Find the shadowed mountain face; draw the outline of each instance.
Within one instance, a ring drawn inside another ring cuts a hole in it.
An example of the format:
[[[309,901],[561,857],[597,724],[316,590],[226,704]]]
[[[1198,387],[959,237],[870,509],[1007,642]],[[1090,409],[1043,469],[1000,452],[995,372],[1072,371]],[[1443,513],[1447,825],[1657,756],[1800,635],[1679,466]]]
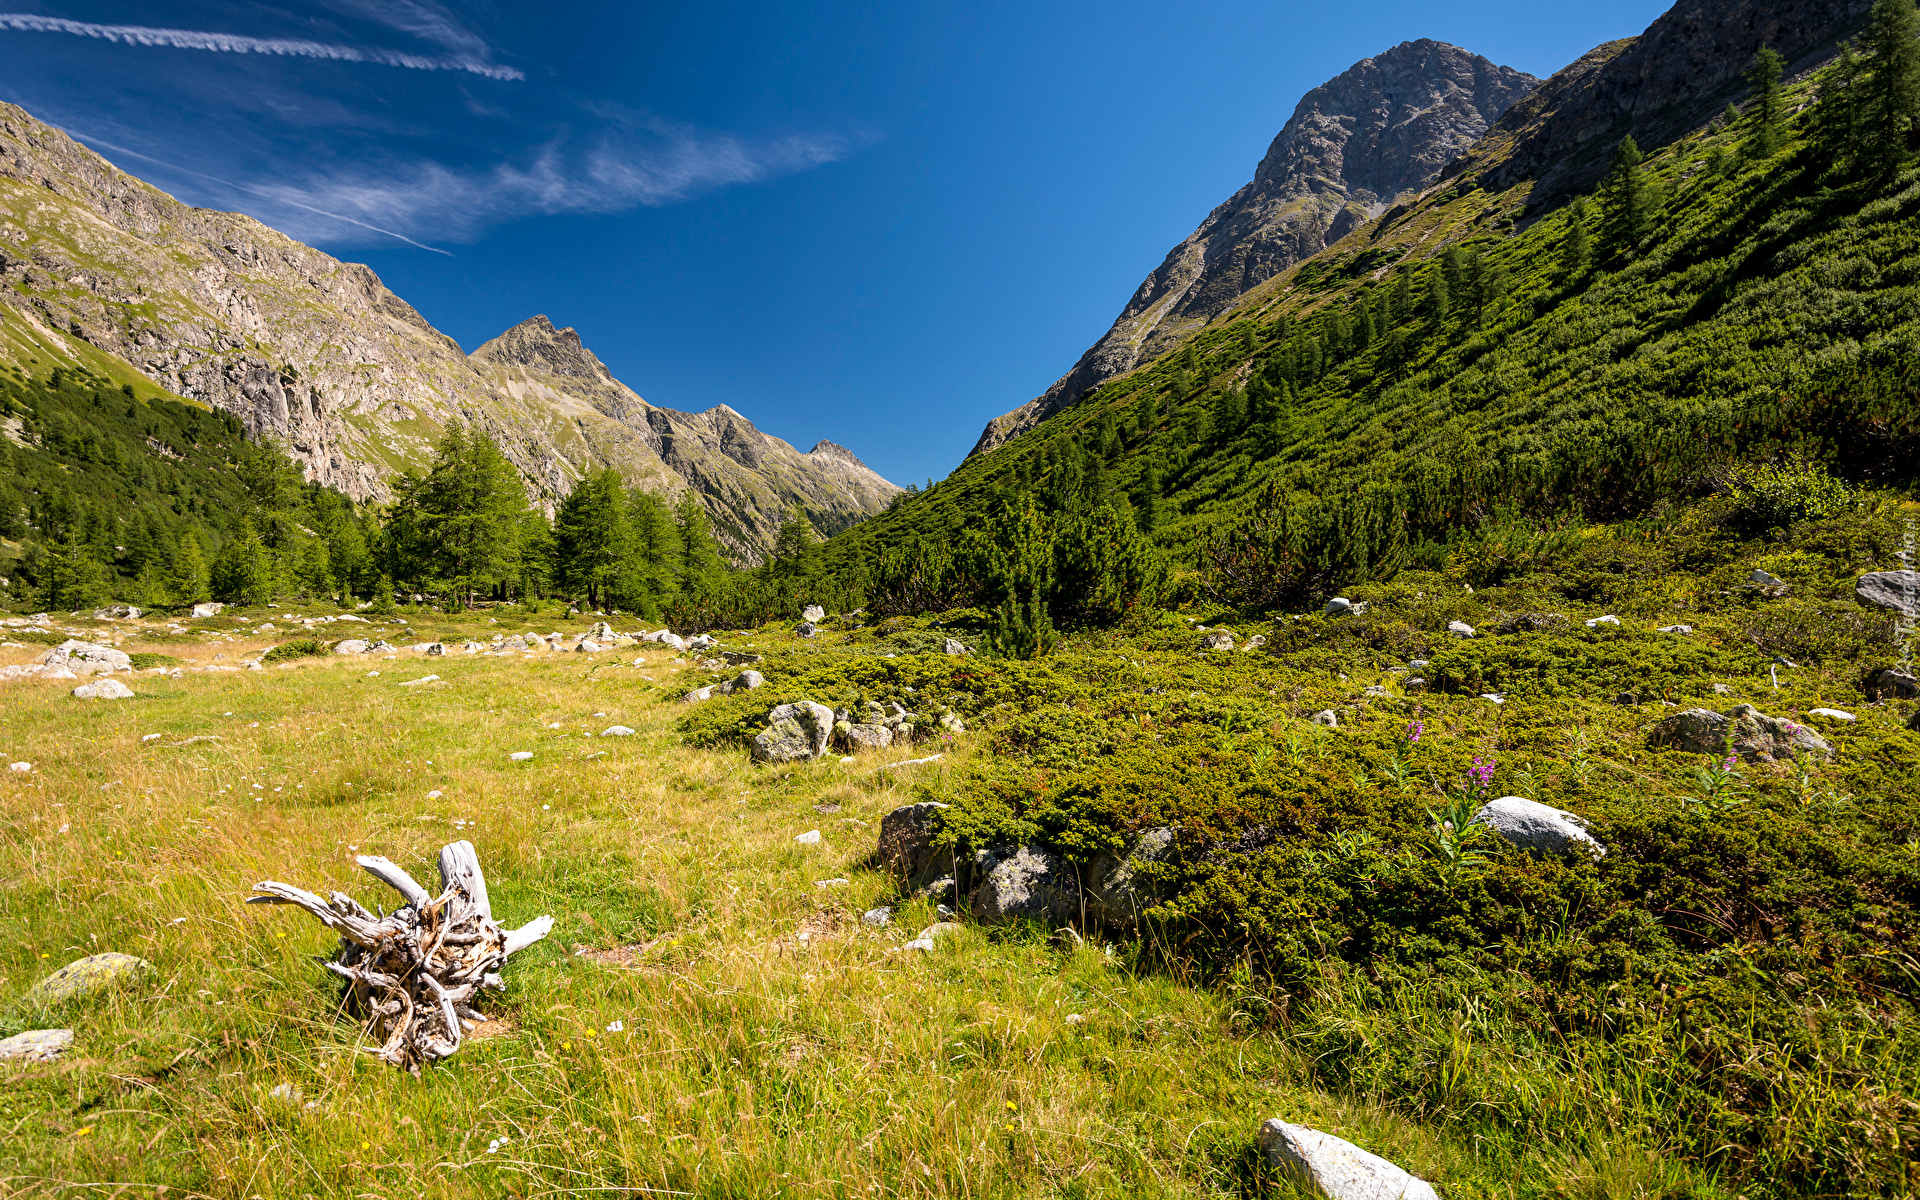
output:
[[[1088,390],[1159,355],[1252,289],[1431,184],[1446,166],[1540,81],[1444,43],[1422,40],[1402,44],[1356,65],[1307,94],[1271,145],[1250,183],[1214,211],[1142,284],[1108,333],[1041,397],[989,424],[973,453],[991,449],[1072,403]]]
[[[1644,151],[1665,145],[1706,123],[1748,92],[1743,77],[1760,47],[1769,45],[1785,59],[1790,76],[1830,58],[1839,41],[1863,27],[1872,0],[1682,0],[1636,37],[1604,44],[1559,72],[1523,101],[1513,106],[1452,174],[1479,173],[1479,183],[1496,192],[1531,179],[1530,208],[1549,207],[1597,184],[1621,138],[1631,134]]]
[[[716,533],[739,562],[758,563],[790,511],[801,509],[822,534],[831,534],[884,507],[899,490],[831,442],[804,454],[723,406],[696,415],[656,408],[616,379],[575,334],[538,315],[468,354],[392,292],[366,266],[341,262],[242,215],[192,208],[124,172],[17,107],[0,104],[0,363],[43,377],[55,367],[117,359],[171,392],[237,415],[252,435],[279,438],[311,478],[359,499],[387,499],[395,472],[425,467],[439,432],[456,419],[484,430],[523,474],[534,500],[551,505],[587,472],[613,466],[631,483],[675,498],[691,490],[711,514]]]

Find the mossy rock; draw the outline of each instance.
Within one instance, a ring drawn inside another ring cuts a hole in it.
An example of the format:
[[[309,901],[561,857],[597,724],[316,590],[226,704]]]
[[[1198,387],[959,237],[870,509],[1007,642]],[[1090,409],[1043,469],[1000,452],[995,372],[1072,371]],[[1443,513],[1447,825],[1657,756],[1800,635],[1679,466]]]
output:
[[[83,958],[60,968],[37,983],[23,995],[22,1000],[27,1006],[44,1008],[95,995],[108,988],[130,980],[153,969],[149,962],[136,956],[115,952],[108,952]]]

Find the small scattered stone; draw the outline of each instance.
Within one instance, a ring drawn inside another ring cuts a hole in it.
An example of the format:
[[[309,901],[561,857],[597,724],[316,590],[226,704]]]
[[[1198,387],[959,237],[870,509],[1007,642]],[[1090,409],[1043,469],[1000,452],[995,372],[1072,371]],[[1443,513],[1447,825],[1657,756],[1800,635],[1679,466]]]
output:
[[[1755,568],[1750,572],[1749,582],[1756,587],[1782,594],[1788,590],[1788,585],[1782,580],[1763,569]]]
[[[1462,621],[1455,620],[1449,622],[1447,628],[1449,633],[1459,637],[1472,638],[1477,636],[1477,632],[1474,627]]]
[[[1851,722],[1856,720],[1855,714],[1832,708],[1823,707],[1810,710],[1809,716],[1821,716],[1840,721]]]
[[[1313,714],[1310,719],[1313,724],[1336,729],[1340,723],[1337,715],[1332,709],[1325,709]]]
[[[825,620],[827,614],[822,606],[810,605],[804,608],[801,615],[802,621],[809,623],[816,624]]]
[[[1224,650],[1231,651],[1234,647],[1234,639],[1230,633],[1221,630],[1209,633],[1203,638],[1199,648],[1206,650]]]
[[[511,761],[520,762],[532,759],[534,756],[532,752],[522,751],[509,753],[508,757]]]
[[[884,928],[890,926],[892,921],[892,912],[890,907],[881,907],[865,911],[861,917],[863,924],[877,928]]]
[[[1657,628],[1657,632],[1679,634],[1691,634],[1693,631],[1693,626],[1684,624],[1676,624]]]
[[[798,835],[794,839],[797,843],[809,845],[818,844],[822,841],[822,836],[819,830],[811,830]]]
[[[1585,626],[1589,628],[1597,628],[1603,625],[1621,626],[1622,620],[1616,616],[1611,614],[1589,619],[1584,622]]]
[[[969,649],[965,644],[954,638],[944,638],[942,648],[943,655],[952,656],[962,656],[970,653]]]
[[[635,731],[633,728],[617,724],[609,727],[602,733],[602,737],[625,737],[634,735]]]

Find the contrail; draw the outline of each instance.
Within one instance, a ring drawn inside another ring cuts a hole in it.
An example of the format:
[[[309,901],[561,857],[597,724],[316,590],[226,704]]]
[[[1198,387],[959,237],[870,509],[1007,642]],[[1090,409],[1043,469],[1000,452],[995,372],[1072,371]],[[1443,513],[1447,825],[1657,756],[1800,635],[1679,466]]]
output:
[[[64,130],[81,142],[103,146],[117,153],[139,158],[180,173],[196,176],[235,190],[245,191],[316,214],[393,238],[415,247],[454,258],[452,252],[422,243],[391,230],[293,200],[283,194],[247,184],[235,182],[180,166],[138,151],[86,134]]]
[[[461,70],[500,80],[524,80],[522,71],[466,58],[432,58],[391,50],[324,43],[301,39],[265,39],[231,34],[136,26],[95,24],[31,14],[0,13],[0,29],[71,34],[133,45],[213,51],[307,57],[335,61],[360,62],[422,70]]]

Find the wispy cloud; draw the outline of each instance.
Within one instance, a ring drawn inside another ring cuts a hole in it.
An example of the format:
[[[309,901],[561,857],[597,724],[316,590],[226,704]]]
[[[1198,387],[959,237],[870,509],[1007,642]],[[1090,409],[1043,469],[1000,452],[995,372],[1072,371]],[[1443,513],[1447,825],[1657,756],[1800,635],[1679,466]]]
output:
[[[522,71],[489,62],[473,54],[431,57],[382,48],[318,42],[304,39],[258,38],[234,34],[124,25],[103,25],[32,14],[0,13],[0,29],[67,34],[126,44],[233,53],[287,56],[374,64],[420,70],[464,71],[500,80],[524,80]],[[456,33],[472,38],[428,6],[402,3],[398,11],[411,19],[407,26],[389,18],[388,23],[448,44],[447,38]]]
[[[838,161],[856,151],[864,141],[846,136],[812,134],[760,139],[699,131],[652,120],[646,133],[605,140],[584,151],[574,151],[563,142],[550,143],[522,164],[499,164],[489,169],[465,170],[430,161],[396,164],[382,171],[249,185],[246,191],[263,199],[414,239],[445,242],[470,241],[490,227],[527,216],[613,213],[670,204],[720,187],[764,181]],[[312,230],[307,232],[338,242],[349,230]]]
[[[649,117],[627,117],[619,133],[604,137],[589,149],[575,151],[564,139],[551,142],[520,164],[504,163],[481,169],[456,168],[431,160],[397,161],[379,169],[260,182],[240,182],[163,160],[83,130],[69,129],[70,135],[119,159],[136,158],[231,193],[230,203],[297,239],[331,245],[366,245],[386,237],[439,253],[448,253],[428,242],[467,242],[498,225],[529,216],[613,213],[666,205],[726,186],[760,182],[839,161],[873,140],[865,136],[799,135],[760,139],[702,131]]]

